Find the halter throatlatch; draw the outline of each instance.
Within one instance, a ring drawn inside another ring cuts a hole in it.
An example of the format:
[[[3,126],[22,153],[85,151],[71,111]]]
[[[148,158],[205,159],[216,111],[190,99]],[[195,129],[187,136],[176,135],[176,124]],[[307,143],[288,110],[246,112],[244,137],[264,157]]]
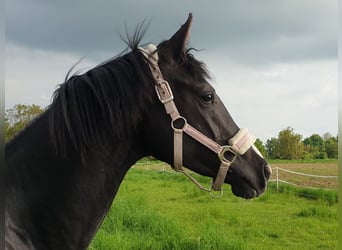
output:
[[[220,197],[223,193],[222,185],[224,182],[229,168],[238,156],[245,154],[248,149],[253,146],[256,139],[254,136],[248,133],[247,129],[243,128],[241,129],[229,140],[228,145],[220,145],[190,125],[184,117],[180,115],[174,102],[173,94],[169,84],[163,77],[158,64],[158,57],[157,46],[150,44],[145,48],[139,48],[143,55],[147,58],[152,75],[156,82],[155,87],[157,95],[160,101],[164,106],[167,114],[171,116],[171,126],[174,132],[174,170],[182,173],[188,177],[192,181],[202,190],[208,191],[213,197],[212,191],[218,191]],[[221,163],[217,175],[209,189],[205,188],[196,180],[184,170],[182,165],[183,151],[183,133],[185,133],[217,154]]]

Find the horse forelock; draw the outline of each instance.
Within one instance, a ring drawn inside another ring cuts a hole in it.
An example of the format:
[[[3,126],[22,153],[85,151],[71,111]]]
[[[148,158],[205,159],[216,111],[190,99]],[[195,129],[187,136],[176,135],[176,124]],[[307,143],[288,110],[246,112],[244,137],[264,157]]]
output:
[[[188,48],[186,52],[186,67],[189,71],[192,74],[196,75],[201,78],[210,80],[211,78],[210,74],[205,64],[201,61],[197,60],[191,52],[192,51],[199,51],[198,49],[192,48]]]
[[[177,74],[178,69],[184,70],[191,80],[189,84],[195,84],[199,82],[202,82],[206,80],[212,80],[211,75],[208,70],[204,62],[196,59],[192,52],[193,51],[198,52],[202,50],[190,47],[185,50],[183,55],[179,56],[179,58],[174,58],[169,54],[159,54],[161,61],[167,62],[165,63],[174,66],[173,69],[176,72],[170,72],[173,74]],[[158,45],[158,49],[167,46],[167,40]],[[183,82],[186,83],[186,81]]]

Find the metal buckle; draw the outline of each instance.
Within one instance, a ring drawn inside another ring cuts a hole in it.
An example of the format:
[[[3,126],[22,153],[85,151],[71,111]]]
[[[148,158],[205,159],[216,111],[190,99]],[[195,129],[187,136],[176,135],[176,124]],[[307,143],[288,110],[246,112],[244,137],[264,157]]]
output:
[[[224,161],[231,164],[234,162],[237,157],[237,153],[233,150],[232,150],[231,146],[230,146],[224,145],[226,146],[222,146],[222,150],[218,153],[218,158],[219,156],[220,161]],[[228,152],[232,154],[232,158],[230,159],[227,158],[226,153]]]
[[[159,82],[155,85],[156,92],[159,99],[162,104],[164,104],[173,100],[174,99],[172,91],[168,82],[164,80]]]

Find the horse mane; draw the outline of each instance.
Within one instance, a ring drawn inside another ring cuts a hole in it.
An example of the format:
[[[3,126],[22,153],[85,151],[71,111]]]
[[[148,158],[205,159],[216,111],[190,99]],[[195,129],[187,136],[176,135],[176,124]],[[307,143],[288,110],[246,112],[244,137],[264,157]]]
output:
[[[152,98],[154,92],[152,91],[153,81],[147,64],[145,60],[138,50],[138,45],[145,32],[142,25],[137,27],[132,39],[128,39],[127,43],[131,51],[124,55],[115,58],[101,64],[81,75],[76,75],[69,78],[64,83],[60,84],[58,89],[54,92],[52,102],[49,108],[49,121],[51,141],[57,152],[66,157],[66,148],[70,142],[84,157],[88,149],[95,147],[105,150],[106,148],[105,142],[110,139],[118,141],[131,136],[132,131],[135,131],[138,123]]]

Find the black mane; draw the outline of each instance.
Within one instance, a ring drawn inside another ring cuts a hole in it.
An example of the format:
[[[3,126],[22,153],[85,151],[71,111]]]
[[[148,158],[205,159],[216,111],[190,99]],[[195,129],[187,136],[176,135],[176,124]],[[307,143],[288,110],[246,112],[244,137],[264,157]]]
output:
[[[152,91],[147,91],[146,88],[153,86],[148,67],[145,61],[138,50],[136,44],[134,50],[127,54],[100,65],[90,70],[83,75],[73,76],[64,83],[55,91],[50,109],[50,127],[52,142],[58,152],[65,154],[66,140],[69,137],[73,145],[84,154],[89,147],[99,147],[104,149],[104,143],[110,138],[116,141],[122,139],[123,135],[127,136],[135,129],[143,114],[142,110],[146,109],[147,104],[146,100],[152,99],[147,96],[142,95],[141,93],[151,96]]]

